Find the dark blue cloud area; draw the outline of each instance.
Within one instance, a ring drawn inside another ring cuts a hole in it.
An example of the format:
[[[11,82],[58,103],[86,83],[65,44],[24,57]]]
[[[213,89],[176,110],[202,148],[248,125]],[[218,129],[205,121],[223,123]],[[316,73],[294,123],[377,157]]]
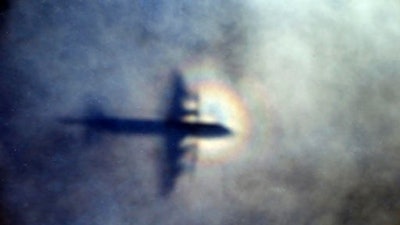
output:
[[[0,3],[0,224],[164,224],[400,224],[400,163],[399,165],[400,104],[398,52],[400,6],[396,1],[378,2],[311,1],[301,0],[289,4],[282,1],[166,1],[146,0],[82,1],[38,1],[18,0]],[[154,136],[102,135],[90,143],[85,140],[85,128],[77,126],[67,126],[56,121],[61,117],[86,115],[88,101],[94,101],[101,105],[107,115],[164,119],[171,86],[171,71],[203,58],[212,58],[218,66],[218,73],[212,75],[214,79],[232,86],[246,103],[252,122],[252,131],[244,151],[236,161],[210,166],[199,165],[194,174],[182,174],[169,198],[159,197],[159,155],[164,149],[162,137]]]

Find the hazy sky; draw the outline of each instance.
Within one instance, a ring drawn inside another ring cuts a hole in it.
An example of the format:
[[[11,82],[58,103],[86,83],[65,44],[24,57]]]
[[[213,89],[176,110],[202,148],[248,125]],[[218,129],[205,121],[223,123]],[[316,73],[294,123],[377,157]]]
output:
[[[0,35],[0,170],[1,178],[0,224],[113,224],[199,224],[231,225],[242,224],[313,224],[317,225],[350,224],[400,225],[400,44],[400,3],[394,0],[378,1],[306,0],[196,1],[180,0],[174,1],[150,0],[40,1],[18,0],[11,3],[8,10],[3,10]],[[233,112],[246,113],[245,136],[237,150],[228,145],[235,154],[232,158],[211,164],[200,163],[194,172],[180,177],[175,190],[169,198],[160,198],[158,194],[157,152],[164,151],[162,137],[104,135],[99,142],[89,145],[83,141],[84,129],[57,124],[57,118],[64,116],[83,116],[87,99],[96,99],[110,115],[164,119],[165,99],[171,89],[170,71],[180,68],[185,79],[193,86],[205,79],[210,83],[204,87],[205,104],[225,92],[232,101],[201,105],[203,112],[221,114],[237,107],[244,107]],[[228,88],[215,95],[207,94],[214,83]]]

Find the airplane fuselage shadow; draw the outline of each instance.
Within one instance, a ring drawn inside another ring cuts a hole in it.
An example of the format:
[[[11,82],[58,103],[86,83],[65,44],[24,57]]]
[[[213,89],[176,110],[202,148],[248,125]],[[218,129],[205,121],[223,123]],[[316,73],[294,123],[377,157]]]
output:
[[[105,132],[113,134],[142,135],[162,135],[168,133],[181,133],[184,135],[188,135],[196,137],[217,138],[231,134],[230,130],[219,124],[211,123],[198,123],[178,121],[171,120],[163,121],[143,119],[130,119],[108,118],[90,118],[80,119],[64,118],[59,121],[66,124],[77,124],[82,125],[96,132]]]

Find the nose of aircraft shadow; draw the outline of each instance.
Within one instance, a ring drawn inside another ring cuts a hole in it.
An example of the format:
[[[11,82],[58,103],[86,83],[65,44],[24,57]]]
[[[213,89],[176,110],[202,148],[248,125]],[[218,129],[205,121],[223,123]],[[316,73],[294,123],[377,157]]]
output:
[[[222,126],[217,127],[219,128],[216,132],[216,136],[223,137],[232,135],[233,133],[230,129],[226,127],[221,125]]]

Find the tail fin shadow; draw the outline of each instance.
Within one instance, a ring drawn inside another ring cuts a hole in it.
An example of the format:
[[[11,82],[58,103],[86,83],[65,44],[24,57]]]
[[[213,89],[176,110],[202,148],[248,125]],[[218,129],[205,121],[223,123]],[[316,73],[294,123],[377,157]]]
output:
[[[86,101],[85,112],[85,117],[88,118],[101,118],[105,117],[105,114],[103,109],[102,102],[104,102],[105,101],[99,98],[94,98],[88,97],[90,98]]]

